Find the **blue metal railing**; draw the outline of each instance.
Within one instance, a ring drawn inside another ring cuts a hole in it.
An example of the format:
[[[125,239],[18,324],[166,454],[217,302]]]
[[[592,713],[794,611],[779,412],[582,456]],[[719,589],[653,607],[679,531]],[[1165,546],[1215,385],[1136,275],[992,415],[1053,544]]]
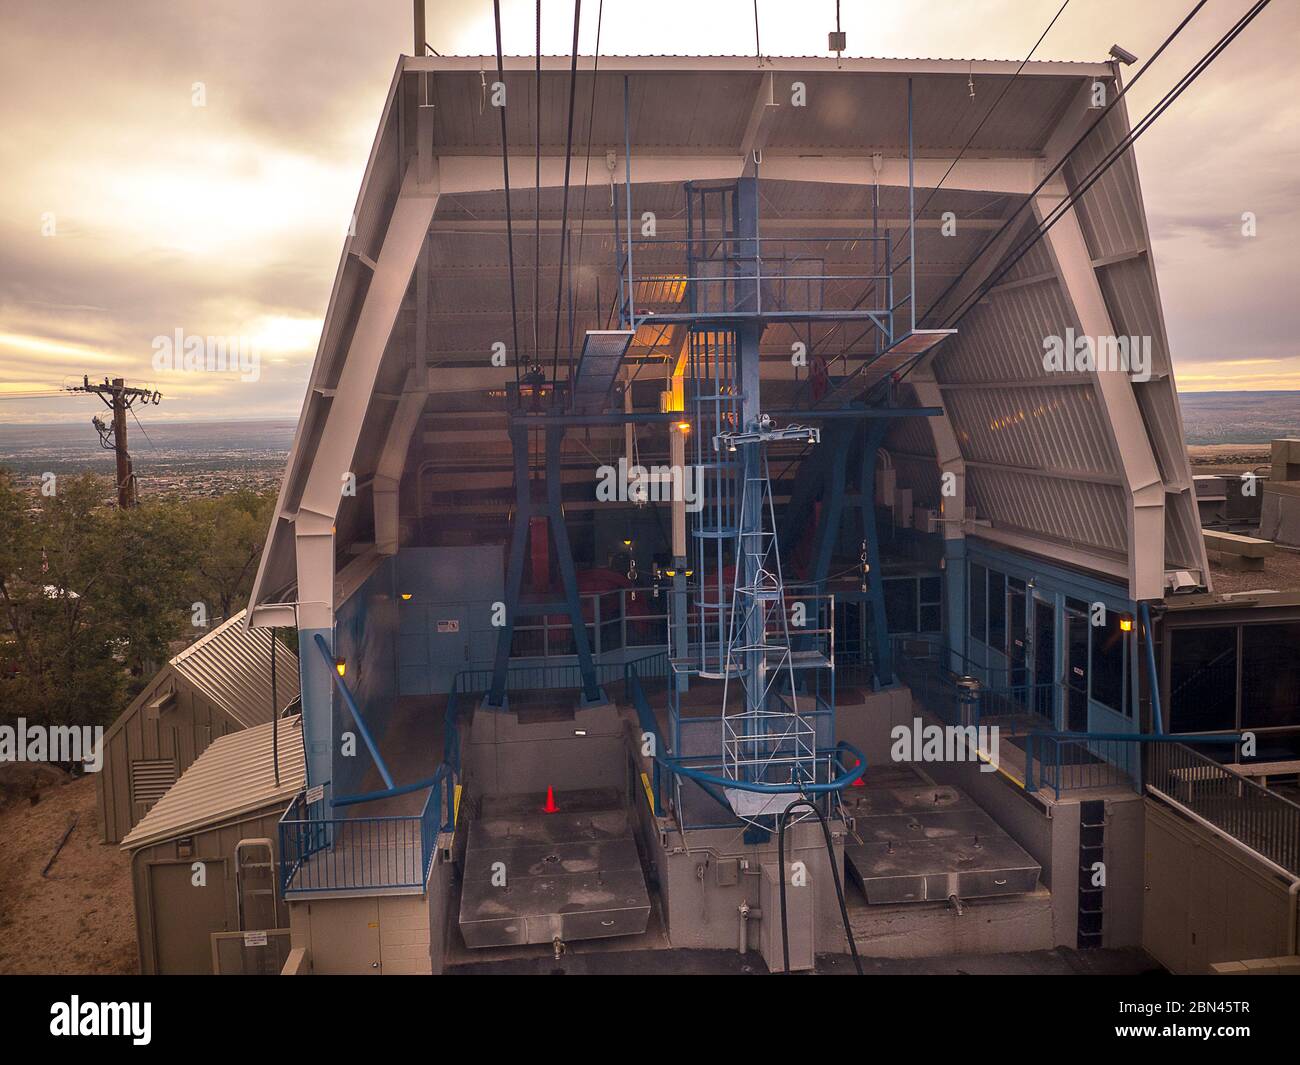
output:
[[[430,871],[439,832],[454,829],[454,775],[448,763],[441,764],[419,815],[345,818],[310,817],[305,790],[294,798],[279,823],[282,892],[289,893],[407,888],[424,888]]]
[[[665,749],[652,709],[642,687],[635,663],[629,663],[625,670],[626,693],[631,698],[643,731],[651,736],[653,755],[653,800],[656,816],[662,813],[662,786],[664,773],[691,780],[721,805],[729,809],[729,805],[721,793],[721,789],[737,789],[753,793],[816,796],[837,794],[861,778],[868,769],[865,755],[854,746],[842,741],[831,751],[820,750],[815,754],[818,761],[825,760],[828,768],[826,780],[776,783],[734,780],[704,770],[722,764],[721,756],[696,756],[684,759]],[[841,756],[845,751],[856,759],[853,767],[847,767]],[[830,776],[836,766],[841,770],[840,775]],[[704,761],[707,765],[691,765]]]

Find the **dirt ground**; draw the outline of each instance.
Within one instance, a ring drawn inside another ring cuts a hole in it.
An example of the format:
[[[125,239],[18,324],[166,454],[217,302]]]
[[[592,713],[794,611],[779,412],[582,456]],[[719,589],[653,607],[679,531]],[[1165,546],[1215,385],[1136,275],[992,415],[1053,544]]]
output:
[[[128,974],[137,972],[137,950],[128,857],[115,846],[101,843],[95,781],[90,775],[72,781],[61,774],[44,780],[35,805],[24,794],[0,809],[0,974]],[[45,879],[40,874],[74,815],[77,824]]]

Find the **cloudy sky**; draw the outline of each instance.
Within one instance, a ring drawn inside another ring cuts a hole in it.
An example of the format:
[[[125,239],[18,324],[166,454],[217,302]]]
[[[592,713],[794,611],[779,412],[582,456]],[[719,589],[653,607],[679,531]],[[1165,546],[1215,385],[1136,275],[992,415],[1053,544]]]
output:
[[[296,417],[348,220],[398,52],[411,50],[411,0],[59,0],[3,0],[0,32],[0,393],[48,389],[86,372],[151,382],[168,397],[150,418]],[[1277,0],[1140,141],[1137,151],[1179,384],[1183,390],[1300,389],[1300,178],[1300,81],[1295,62],[1300,2]],[[850,55],[1022,59],[1061,0],[874,0],[842,4]],[[603,53],[753,53],[752,0],[604,0]],[[1101,60],[1114,42],[1145,58],[1192,5],[1192,0],[1072,0],[1034,58]],[[262,354],[262,381],[251,389],[232,375],[155,373],[151,340],[179,329],[188,333],[251,336]],[[1246,0],[1213,0],[1128,97],[1135,119],[1249,6]],[[823,55],[834,0],[759,0],[764,53]],[[490,0],[428,0],[428,42],[441,53],[484,54],[494,50]],[[91,400],[58,399],[0,401],[0,423],[86,419]],[[532,53],[533,0],[504,0],[506,52]],[[572,0],[544,0],[544,52],[568,54]],[[582,51],[592,52],[599,0],[586,0]],[[1245,210],[1257,215],[1257,236],[1240,235]],[[195,106],[195,83],[202,83],[203,106]]]

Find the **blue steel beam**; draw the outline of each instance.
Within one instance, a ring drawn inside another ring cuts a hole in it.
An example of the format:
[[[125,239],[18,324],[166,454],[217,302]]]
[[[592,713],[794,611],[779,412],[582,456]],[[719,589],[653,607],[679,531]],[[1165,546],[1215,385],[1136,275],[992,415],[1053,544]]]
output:
[[[877,531],[875,501],[875,472],[877,453],[888,430],[888,423],[875,421],[868,427],[861,457],[859,503],[861,510],[861,521],[867,548],[869,570],[868,594],[872,615],[873,662],[876,688],[892,685],[895,680],[884,599],[884,584]]]
[[[375,763],[387,788],[392,790],[395,786],[390,773],[351,693],[344,682],[342,676],[338,674],[334,658],[323,636],[318,632],[315,636],[315,642],[328,665],[336,687],[348,708],[365,744]]]

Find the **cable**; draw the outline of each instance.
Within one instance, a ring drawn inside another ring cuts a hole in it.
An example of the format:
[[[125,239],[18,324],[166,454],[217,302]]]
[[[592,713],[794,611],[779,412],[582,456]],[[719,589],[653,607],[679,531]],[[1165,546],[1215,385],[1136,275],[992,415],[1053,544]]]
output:
[[[909,240],[915,227],[916,215],[923,214],[932,198],[955,167],[978,134],[1022,72],[1070,1],[1064,0],[1061,6],[1020,63],[1012,76],[969,137],[936,186],[932,189],[918,212],[913,214],[909,228]],[[822,345],[844,327],[845,323],[835,323],[809,351],[809,355],[815,354]],[[877,282],[874,278],[851,309],[857,310],[876,290]],[[845,352],[854,346],[868,334],[879,327],[872,324],[846,346]],[[899,248],[905,238],[900,237],[890,250],[891,254]],[[911,293],[908,299],[915,300],[915,293]],[[896,270],[904,264],[899,263],[892,268]]]
[[[558,352],[560,329],[560,316],[565,285],[564,266],[567,237],[567,224],[573,136],[573,125],[576,94],[576,82],[579,42],[581,0],[575,0],[575,6],[571,60],[568,114],[559,253],[552,372],[553,389],[558,392]],[[569,361],[569,371],[572,378],[572,351],[570,346]]]
[[[533,364],[540,364],[539,329],[540,307],[541,233],[540,223],[541,203],[540,166],[541,88],[541,0],[536,0],[535,115],[535,246],[533,289]]]
[[[509,275],[514,363],[516,383],[516,402],[519,403],[520,369],[520,359],[521,353],[519,344],[514,250],[509,172],[506,109],[507,103],[504,98],[500,110],[501,120],[502,157],[506,215],[507,247],[509,266]],[[505,84],[504,80],[500,0],[494,0],[494,8],[498,81],[504,90]]]
[[[599,67],[600,45],[603,17],[603,0],[599,1],[595,51],[593,62],[591,96],[589,107],[586,158],[583,187],[583,191],[575,269],[578,279],[578,286],[582,283],[581,269],[584,249],[586,210],[588,194],[592,143],[596,102],[597,75]],[[599,313],[599,298],[597,298],[597,317]]]
[[[1164,40],[1156,50],[1088,128],[1055,163],[1016,209],[981,247],[970,262],[931,304],[921,317],[928,317],[949,295],[967,274],[971,268],[1002,235],[1021,212],[1032,203],[1033,199],[1062,168],[1078,148],[1084,143],[1167,48],[1208,1],[1200,0]]]
[[[917,214],[923,214],[929,203],[963,156],[983,127],[1017,79],[1046,36],[1069,4],[1070,0],[1064,0],[1061,6],[1040,35],[1033,46],[1020,63],[1012,77],[1003,88],[979,123],[972,132],[937,184],[930,192]]]
[[[1004,264],[970,296],[963,300],[945,321],[945,326],[959,322],[1019,261],[1079,200],[1164,112],[1245,29],[1272,0],[1259,0],[1220,39],[1165,95],[1076,185],[1075,189],[1058,203]]]
[[[814,812],[820,823],[826,845],[831,872],[846,937],[857,975],[864,975],[849,921],[845,899],[834,851],[833,843],[828,824],[822,811],[809,799],[800,797],[789,804],[780,815],[778,822],[778,870],[780,889],[780,918],[784,973],[790,972],[785,862],[785,835],[789,813],[803,805]]]

